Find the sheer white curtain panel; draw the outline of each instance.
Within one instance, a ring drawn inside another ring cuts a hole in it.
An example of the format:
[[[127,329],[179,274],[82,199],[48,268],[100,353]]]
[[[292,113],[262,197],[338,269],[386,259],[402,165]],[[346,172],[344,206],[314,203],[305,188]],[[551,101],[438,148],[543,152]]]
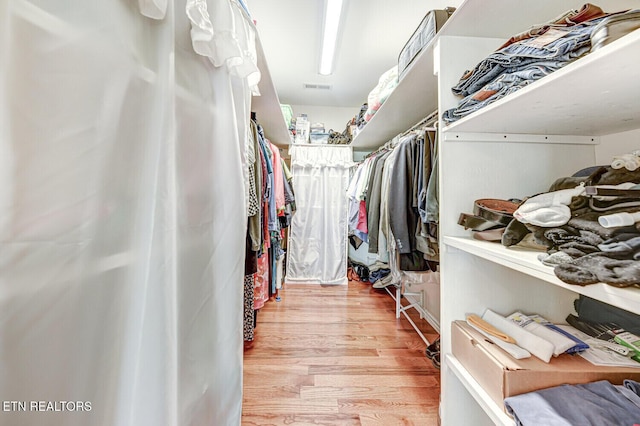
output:
[[[350,146],[313,145],[294,145],[290,148],[294,191],[297,209],[291,223],[287,253],[287,272],[285,278],[286,283],[321,284],[347,284],[347,199],[346,192],[353,155]]]
[[[240,52],[233,58],[210,58],[194,52],[185,0],[132,1],[7,0],[0,2],[0,400],[26,403],[0,413],[0,425],[231,425],[240,423],[242,391],[242,309],[246,213],[243,176],[243,160],[251,89],[247,76],[256,67],[244,53],[251,51],[246,35],[255,29],[235,0],[206,0],[209,10],[226,7],[231,12],[226,27],[240,30],[227,52]],[[227,36],[218,47],[233,41]]]

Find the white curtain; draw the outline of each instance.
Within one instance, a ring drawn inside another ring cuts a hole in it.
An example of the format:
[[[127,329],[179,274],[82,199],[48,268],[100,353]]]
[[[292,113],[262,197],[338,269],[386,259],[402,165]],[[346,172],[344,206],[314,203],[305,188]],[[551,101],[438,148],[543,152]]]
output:
[[[349,169],[353,166],[351,146],[315,145],[294,145],[290,148],[294,191],[297,210],[293,216],[290,230],[289,243],[287,251],[287,272],[285,278],[286,283],[325,284],[347,284],[347,198],[346,193],[349,177]]]
[[[3,402],[0,425],[231,425],[240,423],[242,386],[242,292],[246,220],[243,177],[244,131],[250,99],[250,62],[243,73],[232,67],[242,63],[242,52],[221,66],[194,52],[185,0],[5,0],[0,2],[0,398]],[[226,7],[234,21],[227,26],[236,28],[241,8],[228,0],[207,0],[204,7]],[[225,42],[215,38],[220,56]]]

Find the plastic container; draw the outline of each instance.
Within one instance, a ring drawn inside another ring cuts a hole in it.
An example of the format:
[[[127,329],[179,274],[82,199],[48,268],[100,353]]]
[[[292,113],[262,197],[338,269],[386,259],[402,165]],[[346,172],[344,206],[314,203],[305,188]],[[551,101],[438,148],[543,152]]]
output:
[[[306,114],[302,114],[296,118],[296,133],[294,143],[309,143],[309,139],[310,125]]]
[[[318,133],[325,133],[325,127],[323,123],[313,123],[310,128],[310,130],[311,134]]]
[[[328,133],[311,133],[310,136],[310,142],[314,144],[327,144],[329,139],[330,134]]]
[[[601,216],[597,219],[600,225],[606,228],[620,227],[625,226],[630,226],[639,221],[640,221],[640,212],[634,213],[620,212],[622,213],[618,213],[609,215]]]

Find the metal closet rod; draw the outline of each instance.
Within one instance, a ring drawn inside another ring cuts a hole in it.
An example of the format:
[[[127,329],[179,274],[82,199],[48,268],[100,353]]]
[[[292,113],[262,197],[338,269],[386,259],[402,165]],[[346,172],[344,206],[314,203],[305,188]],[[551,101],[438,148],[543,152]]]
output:
[[[412,126],[404,132],[398,135],[367,155],[365,158],[367,158],[382,151],[387,149],[391,149],[391,146],[390,146],[395,139],[402,137],[416,130],[438,132],[437,123],[438,115],[438,111],[436,110]],[[428,126],[428,124],[432,124],[432,126]]]
[[[403,136],[413,131],[418,129],[426,131],[437,131],[438,110],[436,110],[412,126],[407,130],[400,135]]]

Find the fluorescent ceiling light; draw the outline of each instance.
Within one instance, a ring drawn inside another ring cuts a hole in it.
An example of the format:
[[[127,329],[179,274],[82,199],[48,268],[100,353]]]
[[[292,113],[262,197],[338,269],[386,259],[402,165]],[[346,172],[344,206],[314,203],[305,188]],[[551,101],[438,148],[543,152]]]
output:
[[[343,0],[326,0],[325,5],[325,14],[322,50],[320,64],[319,73],[323,75],[330,75],[332,71],[338,33],[341,14],[342,10]]]

